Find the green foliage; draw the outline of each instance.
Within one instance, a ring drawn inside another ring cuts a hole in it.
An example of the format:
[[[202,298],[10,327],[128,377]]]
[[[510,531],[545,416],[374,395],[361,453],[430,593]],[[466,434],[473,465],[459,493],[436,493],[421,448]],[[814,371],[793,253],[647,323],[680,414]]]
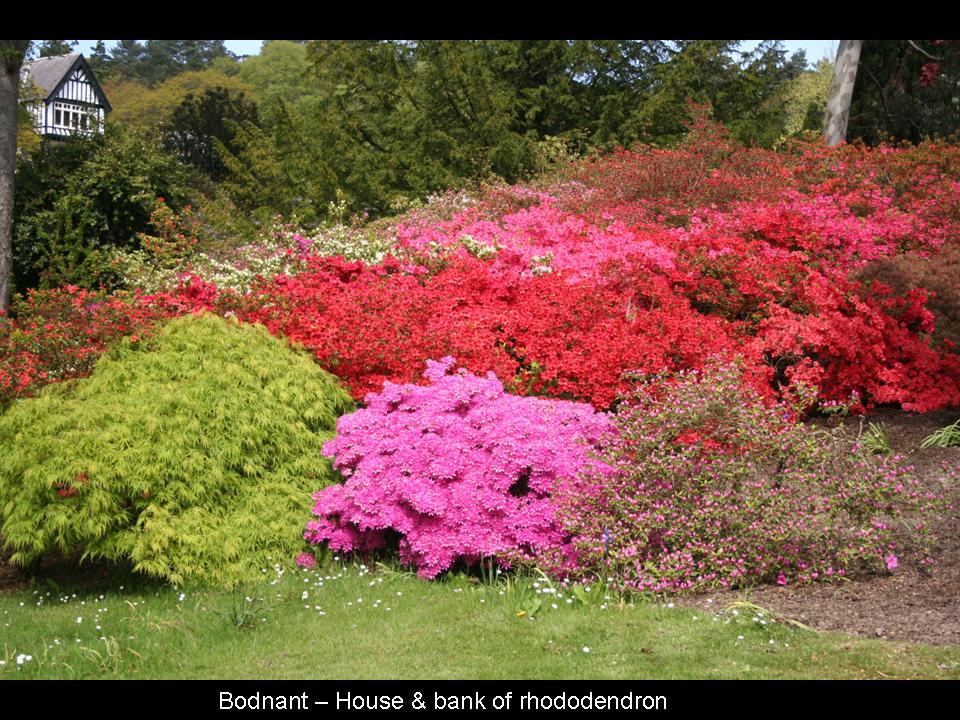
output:
[[[193,580],[225,585],[258,578],[269,557],[292,556],[302,545],[301,528],[309,510],[311,492],[332,482],[334,474],[320,452],[324,442],[332,437],[337,416],[352,409],[352,403],[335,378],[259,326],[240,325],[208,314],[174,319],[151,340],[132,336],[99,362],[89,379],[48,386],[38,397],[16,403],[0,418],[0,530],[16,564],[27,564],[49,551],[83,552],[85,556],[131,561],[137,571],[178,583]]]
[[[892,449],[887,428],[883,423],[876,423],[870,422],[866,431],[861,432],[859,439],[860,444],[870,453],[888,455],[892,453]]]
[[[235,95],[251,92],[251,86],[237,77],[229,75],[216,67],[202,70],[183,72],[155,86],[151,87],[132,79],[117,78],[104,84],[104,90],[110,99],[113,110],[108,117],[108,122],[121,124],[126,127],[144,131],[153,130],[169,122],[174,112],[183,102],[188,95],[201,96],[208,90],[223,88]]]
[[[253,122],[234,123],[231,147],[217,140],[213,142],[226,174],[219,187],[225,196],[230,198],[239,210],[259,224],[266,225],[278,214],[290,218],[295,216],[303,224],[313,224],[325,217],[325,208],[337,198],[337,177],[324,156],[324,148],[312,136],[307,123],[290,112],[282,100],[277,100],[272,111],[273,122],[270,131],[259,128]]]
[[[656,144],[673,144],[685,134],[686,110],[689,101],[711,105],[716,120],[726,125],[736,139],[745,144],[771,145],[782,133],[784,118],[784,104],[775,101],[784,84],[798,75],[806,66],[805,55],[801,52],[787,59],[779,42],[765,41],[748,54],[738,50],[740,41],[722,40],[695,40],[691,41],[676,41],[669,61],[658,64],[653,70],[654,80],[649,95],[640,100],[630,121],[635,136]]]
[[[57,56],[67,54],[74,52],[78,42],[75,40],[43,40],[34,42],[38,57],[44,57]]]
[[[38,150],[42,144],[40,136],[37,132],[35,127],[34,118],[22,106],[18,108],[17,129],[17,150],[18,156],[28,155]],[[24,98],[23,93],[20,98]]]
[[[351,199],[351,207],[383,215],[397,195],[421,197],[438,189],[494,176],[513,182],[543,169],[543,140],[552,137],[577,154],[638,141],[672,143],[683,136],[688,99],[713,105],[718,120],[728,124],[738,140],[770,145],[782,134],[784,109],[776,100],[783,85],[806,68],[802,53],[787,59],[781,45],[767,41],[750,53],[740,53],[737,41],[664,41],[524,40],[466,41],[422,40],[418,41],[312,41],[307,48],[316,102],[292,105],[311,129],[308,142],[318,148],[321,163]],[[290,49],[289,66],[297,66]]]
[[[14,265],[16,286],[19,292],[31,287],[53,287],[68,283],[92,287],[111,280],[107,257],[114,248],[135,248],[137,233],[146,231],[157,197],[165,197],[173,207],[181,207],[187,196],[185,172],[178,162],[150,139],[127,132],[118,127],[109,127],[105,136],[74,137],[55,143],[48,143],[32,154],[22,156],[17,169],[14,226]]]
[[[102,40],[98,40],[94,47],[90,52],[87,58],[88,63],[96,76],[101,79],[105,79],[108,64],[110,59],[107,51],[105,42]]]
[[[960,92],[957,87],[960,76],[960,42],[953,40],[866,40],[863,46],[850,108],[848,139],[859,138],[872,145],[887,139],[906,140],[915,143],[927,138],[950,135],[960,130]]]
[[[95,71],[105,77],[119,77],[150,85],[154,85],[186,71],[206,69],[223,59],[233,59],[225,47],[223,40],[148,40],[143,43],[136,40],[119,40],[108,52],[99,42],[94,54],[96,61]]]
[[[279,102],[291,107],[299,114],[309,112],[318,99],[316,85],[308,75],[307,51],[305,44],[284,40],[265,41],[259,54],[245,59],[238,67],[238,78],[251,87],[251,94],[262,109],[265,125],[270,128],[274,121],[274,110]]]
[[[193,166],[213,180],[218,180],[224,175],[225,168],[217,151],[218,146],[229,149],[233,145],[236,125],[245,123],[257,126],[258,114],[256,103],[248,99],[243,91],[235,92],[220,86],[205,89],[202,94],[188,93],[174,110],[162,129],[165,146],[175,153],[183,162]]]
[[[821,131],[826,102],[832,77],[833,66],[830,60],[822,59],[812,71],[805,71],[784,85],[782,96],[782,101],[785,106],[784,132],[786,136],[797,135],[805,131]]]
[[[959,420],[947,426],[936,431],[924,439],[920,448],[927,448],[936,447],[943,448],[956,446],[960,448],[960,420]]]

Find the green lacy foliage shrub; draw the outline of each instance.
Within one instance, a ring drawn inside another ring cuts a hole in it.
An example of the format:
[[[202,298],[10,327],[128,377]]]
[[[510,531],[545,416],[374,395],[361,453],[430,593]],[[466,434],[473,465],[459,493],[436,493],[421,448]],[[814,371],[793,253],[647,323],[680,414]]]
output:
[[[301,528],[311,506],[310,493],[334,480],[333,470],[321,454],[323,443],[333,437],[337,416],[352,410],[352,402],[335,378],[259,326],[241,325],[210,314],[177,318],[147,341],[133,334],[100,360],[89,378],[46,387],[38,397],[16,402],[0,419],[0,531],[16,564],[27,564],[49,551],[82,552],[87,556],[132,561],[136,570],[175,582],[192,580],[226,585],[259,577],[268,557],[291,557],[302,545]]]

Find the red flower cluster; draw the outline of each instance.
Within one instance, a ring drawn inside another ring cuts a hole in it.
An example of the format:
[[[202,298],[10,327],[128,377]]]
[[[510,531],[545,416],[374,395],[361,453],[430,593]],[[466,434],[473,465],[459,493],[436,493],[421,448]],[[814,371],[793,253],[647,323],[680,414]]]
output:
[[[700,117],[685,144],[673,150],[624,151],[574,167],[552,186],[491,189],[474,203],[443,201],[404,217],[394,229],[396,255],[377,265],[313,255],[301,273],[261,279],[248,294],[225,292],[197,277],[189,278],[177,292],[130,299],[101,298],[96,312],[69,290],[45,295],[49,308],[32,298],[16,322],[0,319],[0,391],[7,397],[21,395],[46,382],[82,374],[110,340],[162,317],[206,308],[262,324],[311,350],[321,365],[345,381],[358,401],[389,382],[414,383],[425,359],[452,355],[474,373],[494,372],[512,392],[591,401],[598,408],[610,407],[625,388],[624,371],[648,373],[701,367],[709,355],[743,356],[746,382],[769,397],[815,384],[822,402],[892,403],[920,411],[960,404],[960,360],[951,345],[935,345],[927,292],[921,286],[900,291],[852,279],[867,263],[909,251],[921,254],[955,247],[960,236],[960,147],[929,144],[906,149],[802,146],[782,153],[738,147],[721,129]]]

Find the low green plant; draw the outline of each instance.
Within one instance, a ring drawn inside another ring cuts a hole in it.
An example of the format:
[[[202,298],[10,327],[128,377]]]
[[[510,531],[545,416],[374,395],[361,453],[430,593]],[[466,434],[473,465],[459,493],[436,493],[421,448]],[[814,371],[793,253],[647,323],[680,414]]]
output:
[[[883,423],[874,423],[870,422],[866,431],[862,431],[858,440],[869,453],[889,455],[893,452],[890,442],[888,430]]]
[[[331,483],[335,477],[320,448],[333,436],[336,419],[353,405],[335,378],[259,326],[243,325],[208,314],[174,319],[152,338],[131,336],[98,362],[90,378],[47,386],[37,397],[15,403],[0,419],[0,532],[15,564],[25,565],[52,551],[131,561],[137,571],[178,583],[191,580],[227,585],[260,577],[269,556],[293,556],[302,546],[301,528],[310,509],[310,493]]]
[[[939,429],[925,438],[921,444],[921,448],[925,448],[937,447],[944,448],[954,446],[960,446],[960,418],[957,421],[943,428]]]
[[[220,613],[232,627],[243,630],[248,629],[254,629],[268,608],[263,598],[258,596],[252,596],[244,586],[238,585],[233,588],[228,598],[224,610]]]

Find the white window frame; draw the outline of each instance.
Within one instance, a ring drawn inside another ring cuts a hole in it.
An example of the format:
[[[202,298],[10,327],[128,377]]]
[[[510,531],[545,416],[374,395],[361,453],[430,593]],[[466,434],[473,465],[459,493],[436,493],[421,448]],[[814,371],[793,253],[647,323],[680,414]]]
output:
[[[99,121],[97,110],[98,109],[73,103],[60,101],[53,101],[53,127],[74,131],[88,132],[98,129]],[[87,124],[84,126],[84,119]]]

